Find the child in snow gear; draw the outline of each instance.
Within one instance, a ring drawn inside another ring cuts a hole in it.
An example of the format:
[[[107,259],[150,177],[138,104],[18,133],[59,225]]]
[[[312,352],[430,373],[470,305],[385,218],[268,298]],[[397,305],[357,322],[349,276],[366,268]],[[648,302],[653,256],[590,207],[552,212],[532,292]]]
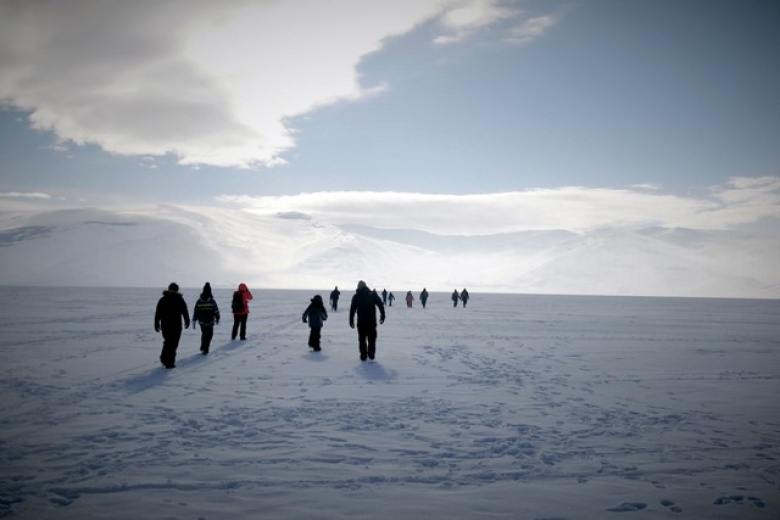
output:
[[[238,290],[233,293],[233,297],[231,307],[234,317],[234,322],[231,333],[231,339],[235,340],[237,336],[242,340],[246,340],[246,330],[247,320],[249,312],[248,303],[253,297],[246,284],[242,283],[238,286]]]
[[[201,343],[200,350],[203,355],[207,355],[209,351],[211,341],[213,337],[214,325],[219,323],[220,315],[217,303],[213,297],[210,283],[207,282],[204,286],[201,294],[194,307],[192,320],[194,329],[197,322],[200,324],[201,332]]]
[[[321,330],[325,320],[329,317],[324,306],[323,298],[319,295],[316,295],[310,300],[311,302],[302,315],[303,324],[308,322],[310,329],[310,333],[308,342],[308,346],[316,352],[321,350],[320,342],[321,338]]]
[[[187,306],[177,284],[172,282],[163,293],[156,306],[154,326],[156,332],[162,332],[163,343],[160,361],[167,369],[175,368],[176,353],[182,332],[182,317],[184,321],[184,328],[189,328],[190,322]]]
[[[423,308],[425,308],[429,296],[428,292],[426,288],[424,288],[420,295],[420,300]]]
[[[332,292],[330,294],[331,309],[335,312],[338,308],[338,303],[340,295],[340,292],[337,285]]]
[[[357,327],[358,333],[360,358],[364,362],[367,358],[373,360],[375,356],[377,332],[376,308],[379,308],[380,314],[379,324],[383,324],[385,319],[385,310],[381,299],[376,292],[369,289],[365,282],[361,280],[358,284],[356,291],[352,298],[349,316],[349,324],[351,328],[355,329],[355,323],[354,318],[357,313]]]

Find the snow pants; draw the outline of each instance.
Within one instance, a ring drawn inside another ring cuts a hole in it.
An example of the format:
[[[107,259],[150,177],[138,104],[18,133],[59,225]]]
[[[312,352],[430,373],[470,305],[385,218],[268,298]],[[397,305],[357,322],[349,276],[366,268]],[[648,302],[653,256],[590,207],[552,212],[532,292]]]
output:
[[[359,347],[360,356],[361,360],[365,360],[367,356],[372,359],[375,355],[376,348],[377,330],[376,325],[362,325],[358,324],[357,329],[358,331]]]
[[[201,333],[201,343],[200,350],[204,353],[208,353],[210,348],[210,344],[212,340],[214,331],[214,325],[200,325]]]
[[[311,328],[308,342],[308,346],[317,351],[321,350],[321,326],[316,328]]]
[[[163,338],[163,345],[160,357],[161,363],[167,367],[171,367],[175,366],[176,354],[182,332],[181,326],[175,327],[167,327],[163,326],[161,330]]]
[[[237,336],[242,340],[246,340],[246,329],[248,314],[234,314],[234,322],[231,335],[231,339],[235,340]]]

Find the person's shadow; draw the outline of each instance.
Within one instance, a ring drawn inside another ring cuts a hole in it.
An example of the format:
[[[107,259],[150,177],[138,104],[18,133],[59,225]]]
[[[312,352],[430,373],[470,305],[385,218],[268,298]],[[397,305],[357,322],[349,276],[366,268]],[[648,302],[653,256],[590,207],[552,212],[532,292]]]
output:
[[[362,377],[368,380],[375,381],[390,381],[396,379],[398,375],[395,370],[386,370],[379,362],[367,361],[368,362],[363,362],[356,368],[356,372]]]

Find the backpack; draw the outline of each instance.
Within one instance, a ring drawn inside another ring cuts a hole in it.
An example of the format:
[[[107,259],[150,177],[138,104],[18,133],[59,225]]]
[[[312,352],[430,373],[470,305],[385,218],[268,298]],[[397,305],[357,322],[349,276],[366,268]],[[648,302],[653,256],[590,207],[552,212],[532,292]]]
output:
[[[232,303],[231,305],[233,313],[241,313],[245,312],[245,307],[244,302],[243,295],[240,291],[236,291],[233,295]]]

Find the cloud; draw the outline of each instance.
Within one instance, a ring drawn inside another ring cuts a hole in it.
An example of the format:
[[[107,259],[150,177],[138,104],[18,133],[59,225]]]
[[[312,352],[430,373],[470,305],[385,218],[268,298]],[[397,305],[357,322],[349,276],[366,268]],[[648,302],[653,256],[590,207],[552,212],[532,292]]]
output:
[[[518,15],[520,11],[504,7],[497,0],[470,0],[447,11],[441,16],[441,24],[447,33],[434,39],[434,43],[441,44],[450,44],[460,42],[477,31],[503,20],[509,19]]]
[[[49,194],[37,192],[0,192],[0,198],[12,198],[31,199],[48,200],[53,197]]]
[[[322,106],[346,100],[356,100],[382,91],[384,86],[363,87],[356,69],[362,57],[381,49],[386,39],[407,33],[426,21],[437,20],[452,40],[461,38],[516,13],[494,0],[333,0],[328,2],[235,0],[170,0],[165,2],[75,1],[64,2],[0,2],[0,104],[26,111],[32,128],[54,133],[59,143],[96,144],[108,152],[121,155],[177,155],[180,164],[237,167],[274,166],[284,162],[282,154],[295,146],[294,136],[285,121]]]
[[[304,193],[293,196],[271,196],[255,197],[224,195],[217,198],[221,202],[241,205],[254,212],[266,214],[285,213],[302,213],[336,224],[361,224],[388,229],[416,229],[444,235],[483,235],[531,230],[565,229],[575,231],[586,231],[609,227],[639,228],[654,226],[706,229],[730,229],[740,225],[753,223],[765,218],[780,218],[780,178],[768,177],[756,179],[732,178],[727,185],[713,189],[709,197],[684,197],[639,189],[622,189],[570,187],[472,195],[455,195],[385,192],[330,192]]]
[[[524,43],[530,41],[539,37],[547,30],[555,24],[555,18],[548,16],[543,16],[541,17],[535,17],[526,21],[514,30],[511,38],[519,43]]]
[[[467,0],[443,13],[439,21],[446,33],[435,38],[434,43],[442,45],[459,43],[476,33],[485,29],[491,29],[498,28],[497,32],[503,41],[515,44],[524,44],[539,38],[558,23],[567,12],[568,8],[559,9],[549,14],[533,16],[522,10],[512,7],[513,3],[509,3],[499,0]]]

